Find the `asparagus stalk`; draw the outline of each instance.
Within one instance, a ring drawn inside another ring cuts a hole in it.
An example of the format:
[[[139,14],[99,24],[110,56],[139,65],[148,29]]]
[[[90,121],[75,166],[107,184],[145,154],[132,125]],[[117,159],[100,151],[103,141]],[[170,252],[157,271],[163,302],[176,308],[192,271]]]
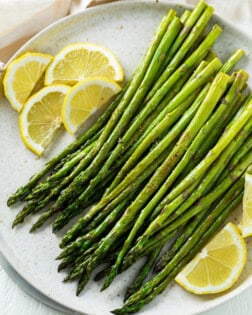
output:
[[[138,109],[146,94],[151,87],[153,82],[154,81],[162,63],[164,56],[169,49],[181,27],[181,22],[177,17],[173,17],[169,25],[167,30],[164,35],[154,53],[149,65],[141,75],[141,79],[138,86],[133,87],[134,92],[131,96],[132,99],[127,99],[128,91],[131,91],[131,87],[134,81],[134,78],[125,95],[107,124],[95,147],[95,155],[92,153],[86,157],[87,163],[84,163],[85,158],[82,161],[84,165],[83,170],[63,192],[53,207],[60,208],[68,200],[69,196],[75,197],[79,195],[82,189],[82,185],[93,175],[106,158],[110,151],[127,128],[129,121]],[[120,116],[118,115],[118,120],[115,119],[116,112],[120,112]],[[138,72],[137,72],[135,77],[139,77]]]
[[[151,179],[141,192],[137,198],[127,210],[127,211],[118,222],[115,228],[104,238],[104,242],[111,242],[116,239],[117,234],[123,226],[131,222],[142,207],[155,192],[173,167],[183,154],[201,127],[203,125],[222,96],[226,89],[229,81],[229,77],[223,73],[219,73],[214,80],[205,99],[202,103],[196,114],[182,135],[174,148],[165,161],[155,173]],[[107,287],[110,284],[117,273],[124,256],[128,250],[144,221],[149,214],[149,209],[145,208],[140,214],[133,227],[120,253],[117,258],[117,260],[111,271],[110,276],[106,278],[106,282],[103,287]]]
[[[128,254],[125,256],[123,261],[120,267],[120,272],[127,270],[130,267],[138,260],[143,257],[147,256],[154,250],[158,247],[163,247],[168,243],[174,239],[179,233],[177,230],[174,230],[170,233],[166,233],[166,231],[162,230],[159,233],[150,239],[146,245],[144,249],[138,256],[136,255],[132,255]],[[184,227],[182,225],[181,230],[182,231]]]
[[[152,41],[150,46],[145,55],[142,61],[139,65],[134,76],[125,90],[122,99],[119,96],[119,103],[117,100],[111,104],[109,108],[113,109],[108,117],[105,115],[106,121],[102,126],[107,123],[105,128],[96,144],[89,154],[81,162],[80,169],[83,169],[92,159],[102,146],[104,142],[109,135],[110,131],[119,119],[124,109],[133,96],[144,76],[146,71],[153,60],[152,59],[155,53],[159,56],[156,51],[166,32],[169,25],[177,13],[173,10],[169,10],[168,14],[163,18]],[[37,184],[38,180],[48,171],[51,167],[47,166],[45,170],[44,170],[34,177],[31,181],[26,188],[20,188],[19,192],[10,198],[8,202],[10,204],[14,203],[15,201],[22,194],[25,189],[26,193],[33,187]],[[92,130],[99,131],[95,127],[99,125],[99,122],[103,122],[105,119],[102,119],[103,115],[94,126],[94,128],[91,128],[87,133],[87,138],[83,137],[85,140],[89,138],[91,133],[93,136]],[[74,144],[70,146],[70,149],[66,149],[66,152],[76,150],[77,146]],[[55,165],[56,163],[50,161],[50,165]],[[59,156],[65,157],[65,153]],[[58,157],[53,160],[59,160]],[[106,120],[110,117],[109,121]],[[157,57],[154,61],[157,61]]]
[[[138,171],[133,170],[135,178],[129,182],[122,188],[118,194],[111,194],[102,199],[97,205],[93,206],[90,210],[84,217],[79,219],[79,220],[69,231],[63,239],[67,240],[72,239],[75,234],[86,226],[87,223],[90,222],[93,217],[111,201],[118,196],[123,196],[125,192],[127,192],[128,188],[135,184],[141,178],[145,171],[143,171],[142,165],[144,165],[145,161],[140,163],[140,167],[138,167]],[[197,99],[188,111],[183,115],[182,119],[178,122],[167,136],[160,143],[155,150],[156,151],[151,153],[153,159],[151,164],[146,156],[145,159],[148,167],[143,168],[148,170],[159,155],[163,153],[161,152],[174,141],[181,133],[192,118],[196,111],[199,106],[203,100],[208,89],[207,86],[200,94]]]
[[[113,174],[110,174],[102,184],[99,190],[93,191],[93,193],[86,202],[86,207],[88,207],[95,203],[95,202],[99,201],[102,196],[104,188],[102,187],[106,187],[106,184],[110,182],[113,177]],[[53,224],[54,227],[56,232],[66,225],[75,214],[74,212],[72,213],[68,213],[64,210],[56,219]],[[32,226],[30,230],[30,234],[42,226],[49,218],[56,214],[56,213],[57,212],[53,211],[53,208],[49,208],[48,210],[44,212]],[[55,191],[52,191],[46,198],[37,204],[36,211],[44,207],[45,203],[49,200],[47,199],[52,198],[53,193],[55,196]],[[57,196],[60,192],[59,188],[56,190]],[[58,187],[61,187],[60,183]],[[14,221],[13,226],[15,222]]]
[[[185,168],[187,172],[193,168],[188,168],[188,164],[193,158],[197,153],[199,149],[207,139],[212,137],[212,131],[216,126],[218,124],[224,124],[230,112],[235,105],[240,96],[240,92],[243,88],[247,81],[248,75],[245,71],[241,70],[235,76],[234,82],[228,92],[223,99],[216,110],[210,118],[206,123],[200,130],[180,161],[174,169],[170,175],[165,181],[161,187],[158,192],[147,206],[150,209],[149,212],[154,208],[172,185]],[[156,217],[161,208],[159,205],[152,214],[151,219],[152,220]],[[210,147],[207,148],[210,149]]]
[[[139,158],[143,153],[156,138],[158,135],[162,134],[162,130],[168,129],[170,127],[180,114],[180,117],[187,107],[195,100],[193,94],[188,98],[179,106],[172,111],[169,111],[169,105],[164,107],[164,108],[160,113],[149,125],[147,129],[144,133],[135,144],[130,156],[117,175],[113,182],[107,190],[106,193],[107,194],[113,190],[122,180],[126,176],[136,163],[139,159]],[[193,74],[191,78],[189,79],[190,81],[196,78],[207,65],[208,64],[203,60]],[[176,96],[176,94],[180,93],[181,86],[171,99],[170,94],[161,102],[167,104]]]
[[[71,172],[75,166],[89,153],[96,143],[97,142],[93,142],[82,150],[81,151],[80,153],[75,156],[71,159],[65,162],[63,166],[57,171],[54,173],[48,178],[47,178],[45,182],[43,182],[33,189],[31,193],[27,196],[25,200],[30,200],[35,199],[39,197],[41,193],[46,192],[55,187],[62,178],[69,174],[70,170]]]
[[[101,210],[99,214],[102,218],[102,220],[119,204],[133,192],[137,191],[142,183],[144,181],[148,178],[163,161],[168,153],[169,149],[163,152],[163,154],[144,172],[137,179],[134,183],[125,190],[116,198],[103,209]],[[62,239],[60,246],[62,249],[67,244],[73,241],[76,236],[77,235],[86,228],[88,224],[92,225],[93,221],[91,221],[94,217],[96,213],[92,212],[92,208],[84,217],[79,220],[77,224],[74,225],[65,235]],[[98,223],[100,222],[98,219]]]
[[[183,245],[194,232],[197,227],[201,224],[203,219],[206,215],[206,214],[209,210],[210,207],[207,207],[206,209],[194,217],[193,217],[191,222],[187,225],[183,231],[168,250],[165,252],[156,264],[154,270],[157,272],[161,271],[169,262],[175,255],[176,253]]]
[[[244,107],[231,122],[228,127],[219,140],[215,146],[210,150],[205,158],[187,175],[185,179],[178,184],[169,194],[166,199],[166,202],[170,202],[173,200],[181,193],[190,185],[194,183],[195,179],[202,175],[208,168],[218,157],[223,151],[239,132],[251,117],[252,115],[252,100],[251,95],[248,101]]]
[[[193,258],[193,257],[199,250],[209,239],[214,232],[215,232],[238,203],[241,202],[244,179],[242,176],[238,182],[234,185],[231,188],[225,196],[211,212],[198,228],[195,231],[192,236],[179,250],[170,262],[166,265],[164,269],[160,272],[151,280],[144,285],[139,291],[134,294],[127,300],[126,305],[133,305],[138,302],[152,293],[153,289],[165,280],[173,270],[183,259],[189,255],[187,262]],[[173,278],[175,275],[173,273]]]
[[[187,59],[184,63],[164,85],[159,93],[152,99],[150,103],[156,106],[157,100],[160,101],[163,97],[167,92],[174,84],[183,74],[185,70],[195,64],[195,60],[201,60],[205,55],[208,48],[211,47],[222,31],[219,27],[215,25],[212,30],[207,37],[200,46],[193,54],[192,56]],[[69,196],[80,194],[80,190],[76,188],[82,186],[90,177],[92,173],[97,169],[98,165],[101,161],[100,158],[103,160],[107,154],[108,147],[110,147],[114,141],[111,137],[108,139],[109,144],[104,153],[102,150],[99,154],[99,158],[97,157],[94,163],[91,164],[88,172],[82,172],[64,192],[56,203],[54,208],[60,208],[65,201],[69,198]],[[201,77],[199,76],[192,84],[191,89],[201,82]],[[176,97],[170,105],[172,110],[178,102],[178,100]],[[184,95],[182,94],[180,98]]]
[[[63,252],[58,256],[58,259],[61,259],[72,254],[75,250],[80,248],[81,247],[86,249],[91,244],[101,238],[101,237],[104,233],[106,231],[111,228],[111,227],[122,213],[126,204],[130,202],[132,196],[128,196],[130,197],[126,199],[117,206],[114,209],[104,220],[97,228],[84,235],[79,237],[73,242],[65,248]]]
[[[206,209],[201,213],[200,213],[193,218],[192,222],[187,226],[185,230],[177,239],[174,243],[171,248],[169,248],[167,252],[164,254],[156,265],[155,268],[156,271],[159,271],[164,268],[164,267],[172,258],[177,251],[190,236],[194,231],[196,227],[200,224],[201,220],[205,215],[208,211],[208,207],[206,207]],[[231,159],[232,163],[232,168],[227,167],[226,169],[219,178],[217,182],[217,185],[221,183],[232,169],[236,166],[237,166],[241,159],[237,157],[240,157],[240,153],[243,152],[241,156],[242,159],[252,148],[252,142],[248,140],[250,139],[246,139],[246,141],[242,146],[242,147],[237,150],[233,158]],[[249,148],[248,144],[250,144],[251,145]]]
[[[127,289],[125,295],[125,300],[127,300],[131,295],[139,290],[143,284],[145,280],[149,274],[159,255],[162,249],[162,247],[158,247],[153,251],[152,251],[150,255],[147,258],[147,260],[142,267],[136,277]]]
[[[199,18],[199,19],[189,34],[186,39],[187,32],[186,29],[187,27],[184,28],[179,35],[174,45],[174,50],[170,51],[170,54],[166,58],[166,62],[168,65],[166,69],[158,79],[153,88],[147,96],[147,100],[151,99],[159,89],[160,87],[164,85],[166,81],[178,66],[180,62],[186,55],[197,40],[204,30],[213,13],[213,8],[209,6],[207,8],[203,1],[201,1],[192,13],[191,17],[191,21],[187,20],[190,22],[192,21],[194,17]],[[190,30],[193,23],[188,26]],[[182,47],[180,46],[183,41]],[[180,48],[176,53],[179,46]],[[203,13],[202,12],[203,9],[205,9]]]
[[[12,225],[12,227],[14,227],[19,224],[22,223],[27,216],[32,213],[36,213],[37,212],[43,208],[51,201],[55,198],[57,197],[60,192],[60,188],[63,186],[59,185],[56,189],[49,192],[45,192],[41,193],[40,194],[36,199],[33,194],[28,195],[28,199],[29,201],[25,207],[18,213]],[[83,150],[81,154],[83,156],[87,154],[93,146],[94,144],[92,143]],[[75,157],[73,162],[72,160],[71,160],[64,165],[63,168],[67,168],[69,164],[74,163],[75,163],[76,159]]]
[[[141,145],[141,141],[137,141],[129,150],[124,142],[123,138],[118,145],[111,154],[109,158],[103,167],[94,179],[90,183],[86,190],[79,196],[75,203],[75,208],[81,209],[83,206],[78,205],[78,199],[81,204],[88,199],[89,195],[93,192],[95,188],[102,180],[108,176],[107,174],[111,172],[111,165],[114,161],[115,157],[121,149],[123,147],[125,151],[127,149],[127,154],[123,158],[117,159],[117,167],[121,165],[126,159],[127,161],[127,156],[130,156],[134,149]],[[144,142],[149,145],[155,141],[155,137],[159,139],[162,129],[167,129],[169,125],[173,124],[179,115],[180,116],[196,96],[195,97],[193,93],[186,101],[184,101],[177,110],[175,110],[168,115],[167,120],[163,122],[163,126],[160,126],[155,132],[155,136],[149,137],[147,141]],[[195,76],[205,67],[205,63],[201,63],[194,75]],[[172,91],[171,95],[175,95],[176,90],[179,91],[178,87],[173,91]],[[185,80],[183,78],[182,82]],[[187,78],[187,75],[184,77]],[[178,85],[181,86],[181,83]],[[119,148],[119,151],[116,149]],[[151,140],[149,144],[150,138]],[[169,96],[171,99],[170,95]]]
[[[185,40],[188,35],[188,33],[190,33],[192,28],[201,16],[207,6],[207,5],[204,1],[200,1],[198,5],[196,6],[192,12],[188,11],[184,11],[180,19],[183,24],[183,27],[178,36],[173,46],[166,56],[163,67],[162,68],[159,74],[160,75],[161,75],[163,71],[168,65],[171,60],[177,52]]]
[[[246,82],[247,78],[247,74],[241,70],[237,75],[235,82],[230,90],[230,91],[209,122],[206,123],[199,132],[195,139],[188,149],[183,157],[177,166],[176,166],[171,174],[164,183],[160,189],[158,195],[155,195],[154,199],[150,202],[155,206],[157,203],[167,190],[171,186],[193,156],[197,151],[199,147],[206,137],[211,133],[213,126],[215,126],[216,122],[221,121],[226,113],[231,102],[235,105],[236,99],[236,95],[243,87]],[[129,164],[131,160],[130,159],[119,173],[123,173],[124,168],[127,170],[127,164]],[[133,159],[135,153],[133,153],[131,159]],[[147,136],[146,141],[150,141]]]
[[[244,56],[245,52],[244,50],[238,49],[234,51],[229,59],[224,63],[222,68],[221,71],[227,73],[232,69],[235,64],[237,64],[240,59]]]
[[[197,200],[198,198],[202,191],[202,190],[206,190],[206,186],[211,183],[211,179],[219,172],[220,165],[216,166],[217,167],[211,169],[209,176],[206,177],[201,186],[198,190],[193,193],[191,197],[186,200],[181,206],[180,208],[176,210],[174,216],[167,220],[167,213],[164,212],[153,221],[138,241],[134,248],[131,249],[130,255],[134,255],[139,252],[142,252],[144,247],[148,240],[154,233],[165,227],[166,233],[170,233],[177,228],[182,225],[183,225],[196,215],[212,204],[216,199],[223,195],[236,180],[244,173],[248,166],[251,162],[252,156],[252,152],[249,152],[244,158],[244,159],[215,189],[211,192]],[[196,205],[193,204],[197,199]],[[157,228],[157,222],[160,224]],[[164,218],[164,217],[166,217],[166,222]],[[219,160],[222,162],[222,159]]]
[[[104,112],[92,126],[72,143],[69,145],[61,152],[55,157],[46,163],[45,167],[39,172],[33,176],[31,178],[25,186],[21,186],[14,194],[10,196],[7,202],[7,205],[10,206],[20,200],[23,200],[37,184],[45,175],[60,163],[60,161],[66,157],[70,154],[74,152],[88,140],[96,134],[106,124],[112,113],[118,104],[127,86],[119,93],[115,100],[111,102]]]
[[[71,204],[64,210],[65,214],[70,213],[70,217],[72,217],[80,212],[85,207],[87,202],[94,191],[97,184],[98,185],[103,178],[103,182],[109,176],[109,172],[104,178],[104,180],[103,177],[97,177],[92,180],[86,190]],[[169,116],[162,126],[156,130],[155,129],[155,134],[152,138],[152,142],[155,140],[154,137],[157,139],[160,137],[160,131],[166,127],[163,125],[172,125],[176,119],[178,115],[181,115],[184,110],[188,105],[194,97],[194,95],[190,96],[184,105],[179,108],[179,110],[174,110]],[[180,132],[180,126],[179,124],[175,131],[171,136],[169,142],[167,142],[167,146],[170,144],[168,143],[172,141],[177,137],[177,133]],[[51,209],[49,213],[55,213],[55,210]],[[151,142],[147,142],[148,146],[149,144],[150,146]],[[187,121],[183,122],[183,124],[187,123],[188,119]],[[124,159],[123,158],[119,161],[123,161]],[[149,139],[153,135],[150,135]],[[154,162],[154,157],[153,160]],[[62,215],[63,217],[63,212]]]
[[[236,165],[240,162],[249,151],[251,151],[252,147],[252,140],[251,136],[248,136],[244,145],[240,148],[239,152],[232,158],[230,162],[226,168],[222,173],[217,183],[221,183],[231,170],[233,170]]]
[[[99,203],[92,208],[92,212],[96,212],[96,213],[119,194],[143,172],[163,151],[181,132],[192,118],[201,102],[203,100],[208,89],[208,86],[204,88],[188,111],[184,114],[177,124],[174,127],[150,153],[150,154],[143,159],[114,190],[109,194],[105,196]],[[202,79],[203,73],[207,73],[208,78],[211,72],[212,75],[221,65],[217,58],[211,63],[203,70],[200,76],[200,80]],[[183,98],[187,96],[191,92],[190,85],[185,92],[181,90],[181,94],[185,94]],[[176,97],[180,97],[180,94]]]

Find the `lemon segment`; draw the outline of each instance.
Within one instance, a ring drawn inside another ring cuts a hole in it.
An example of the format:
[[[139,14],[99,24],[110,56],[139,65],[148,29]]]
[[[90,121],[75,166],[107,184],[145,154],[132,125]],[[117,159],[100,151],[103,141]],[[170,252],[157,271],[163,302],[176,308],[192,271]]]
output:
[[[243,208],[242,221],[240,226],[241,232],[242,230],[242,235],[244,238],[247,237],[252,236],[252,165],[248,170],[245,175],[245,183],[243,201]]]
[[[103,105],[107,103],[111,98],[121,90],[121,87],[116,83],[112,81],[105,78],[99,77],[94,77],[92,78],[87,78],[80,82],[70,89],[65,98],[63,106],[62,114],[62,118],[64,125],[66,129],[70,134],[74,134],[78,129],[81,124],[92,114],[99,108]]]
[[[241,236],[237,227],[232,223],[228,223],[194,258],[190,263],[186,265],[184,269],[176,276],[175,281],[188,291],[197,294],[210,294],[222,292],[230,288],[238,279],[246,263],[247,257],[246,243]]]
[[[32,53],[28,52],[17,58],[12,61],[7,67],[3,82],[4,88],[4,93],[11,105],[15,110],[19,112],[32,93],[33,90],[45,71],[48,65],[52,61],[52,56],[46,54],[38,53]]]
[[[62,122],[61,115],[64,98],[70,87],[65,85],[52,85],[54,86],[45,87],[31,97],[24,106],[20,114],[19,121],[21,138],[27,147],[39,156],[43,153],[44,149],[48,146],[51,141],[56,130],[61,126]]]
[[[49,85],[55,83],[61,83],[71,85],[73,85],[82,80],[89,77],[100,76],[119,82],[123,81],[124,76],[122,67],[113,53],[104,47],[88,43],[77,43],[75,44],[71,44],[62,49],[54,58],[53,62],[51,63],[46,72],[45,79],[45,85]]]

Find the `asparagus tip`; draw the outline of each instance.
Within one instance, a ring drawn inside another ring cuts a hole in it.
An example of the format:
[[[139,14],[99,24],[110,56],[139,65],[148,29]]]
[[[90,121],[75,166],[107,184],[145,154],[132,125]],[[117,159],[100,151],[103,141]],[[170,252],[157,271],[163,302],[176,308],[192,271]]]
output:
[[[121,314],[121,309],[117,309],[110,311],[111,313],[117,315],[121,315],[122,313]]]
[[[37,228],[35,224],[34,224],[29,231],[29,233],[33,233]]]
[[[82,291],[82,288],[77,287],[76,294],[76,296],[79,296]]]
[[[69,275],[67,275],[63,280],[64,284],[65,283],[71,280],[71,276]]]
[[[17,224],[18,226],[18,221],[17,223],[15,219],[12,224],[12,230]]]

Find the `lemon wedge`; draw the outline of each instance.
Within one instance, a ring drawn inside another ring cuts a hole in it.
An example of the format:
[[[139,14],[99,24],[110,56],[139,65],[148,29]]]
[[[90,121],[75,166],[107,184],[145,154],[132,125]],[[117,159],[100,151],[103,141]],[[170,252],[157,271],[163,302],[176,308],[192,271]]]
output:
[[[70,89],[65,98],[62,111],[62,118],[64,125],[66,129],[70,134],[74,134],[78,129],[81,124],[92,114],[99,108],[106,103],[116,94],[122,89],[118,84],[113,81],[100,77],[94,77],[92,78],[87,78],[80,82]]]
[[[45,87],[35,94],[29,98],[27,102],[24,106],[20,114],[19,121],[20,131],[21,137],[26,146],[36,154],[40,156],[51,141],[55,132],[60,126],[62,123],[61,115],[64,98],[70,87],[65,85],[53,85],[51,86]]]
[[[70,44],[64,48],[55,56],[53,61],[46,71],[45,81],[45,85],[49,85],[53,83],[61,83],[71,85],[73,85],[82,80],[88,77],[101,76],[119,82],[123,81],[124,76],[122,67],[113,53],[104,47],[88,43],[77,43],[75,44]]]
[[[245,183],[243,201],[243,209],[242,220],[240,226],[239,226],[241,230],[242,234],[243,237],[247,237],[252,236],[252,165],[247,171],[245,175]]]
[[[45,71],[48,65],[52,61],[52,56],[46,54],[38,53],[34,53],[28,52],[13,60],[7,67],[3,82],[4,88],[4,93],[11,105],[15,110],[19,112],[32,93],[33,90],[37,83],[40,79]]]
[[[246,243],[241,236],[237,227],[232,223],[228,223],[195,257],[176,277],[175,281],[188,291],[197,294],[210,294],[222,292],[230,288],[238,279],[246,263],[247,257]]]

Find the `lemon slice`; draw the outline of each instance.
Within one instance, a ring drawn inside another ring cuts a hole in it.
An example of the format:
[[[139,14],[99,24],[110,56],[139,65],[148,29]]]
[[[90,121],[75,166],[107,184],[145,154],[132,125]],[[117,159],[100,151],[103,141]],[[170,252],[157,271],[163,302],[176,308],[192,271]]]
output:
[[[22,139],[27,147],[35,153],[40,156],[51,141],[55,132],[60,126],[62,123],[61,114],[63,101],[66,94],[69,91],[70,87],[65,85],[52,85],[44,88],[37,93],[30,97],[30,98],[24,106],[20,114],[19,122],[20,124],[20,131]]]
[[[105,48],[100,46],[89,43],[78,43],[69,45],[64,48],[55,56],[53,61],[46,71],[45,81],[45,85],[49,85],[53,83],[60,83],[72,85],[88,77],[101,76],[119,82],[123,80],[124,76],[122,68],[117,59],[112,52]]]
[[[99,108],[106,103],[116,94],[122,89],[118,84],[113,81],[100,77],[94,77],[92,78],[87,78],[80,82],[70,89],[65,98],[63,106],[62,115],[62,119],[66,129],[70,134],[74,134],[78,129],[81,124],[92,114]]]
[[[6,73],[3,80],[4,88],[4,92],[6,97],[9,101],[11,105],[15,110],[20,111],[25,103],[31,95],[34,88],[44,73],[46,68],[51,61],[52,60],[52,56],[46,54],[38,53],[31,53],[29,52],[24,54],[18,58],[14,59],[7,67]]]
[[[247,237],[252,236],[252,165],[248,170],[245,175],[245,184],[243,200],[243,208],[242,221],[240,227],[242,234],[243,237]]]
[[[180,284],[184,288],[189,291],[196,294],[210,294],[222,292],[230,288],[238,279],[246,263],[247,257],[246,243],[241,236],[237,227],[232,223],[228,223],[202,250],[175,278],[176,282]]]

